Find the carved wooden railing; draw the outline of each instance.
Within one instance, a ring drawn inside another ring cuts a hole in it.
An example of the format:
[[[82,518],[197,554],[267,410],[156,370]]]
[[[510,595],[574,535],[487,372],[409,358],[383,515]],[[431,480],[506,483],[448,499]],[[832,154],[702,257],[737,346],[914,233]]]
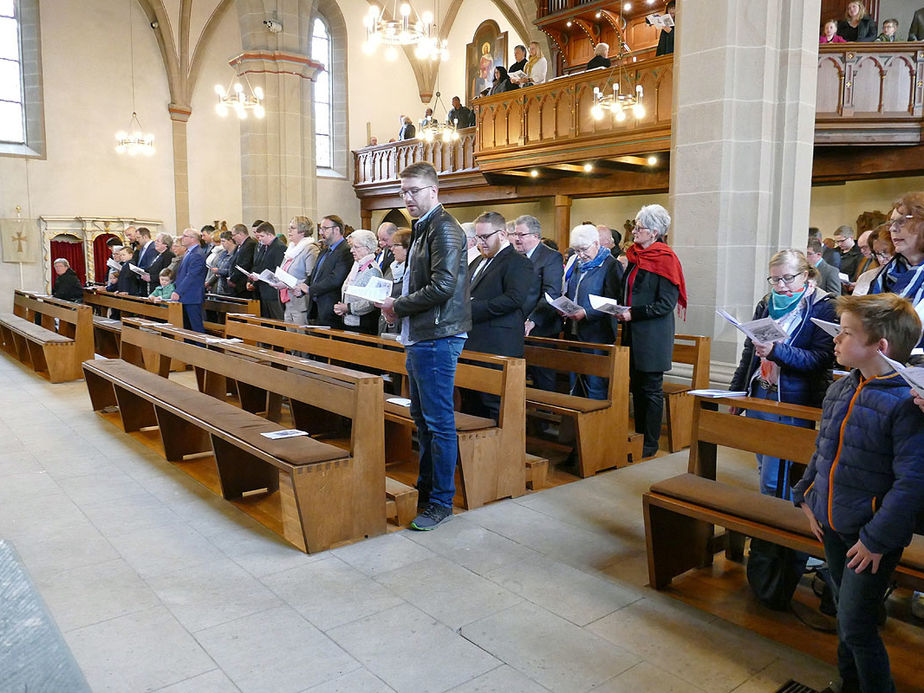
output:
[[[537,5],[537,18],[541,18],[548,15],[553,14],[567,10],[572,9],[577,6],[589,4],[597,0],[538,0]]]
[[[482,172],[521,166],[580,162],[583,155],[588,159],[669,150],[670,143],[673,67],[673,55],[628,64],[626,74],[620,75],[611,69],[590,71],[564,77],[546,83],[476,100],[474,105],[478,135],[477,162]],[[631,115],[619,123],[608,111],[600,121],[591,116],[594,88],[612,93],[612,81],[627,81],[622,90],[640,83],[644,90],[645,116],[639,119]],[[586,154],[577,153],[586,148]]]
[[[365,185],[397,181],[399,172],[408,165],[422,161],[431,163],[440,175],[471,172],[477,170],[474,158],[476,133],[475,128],[459,129],[459,139],[455,142],[446,143],[439,141],[430,143],[416,139],[387,143],[369,147],[354,152],[354,186],[360,188]]]
[[[919,43],[847,43],[819,47],[815,139],[816,144],[921,144],[924,109],[924,51]]]

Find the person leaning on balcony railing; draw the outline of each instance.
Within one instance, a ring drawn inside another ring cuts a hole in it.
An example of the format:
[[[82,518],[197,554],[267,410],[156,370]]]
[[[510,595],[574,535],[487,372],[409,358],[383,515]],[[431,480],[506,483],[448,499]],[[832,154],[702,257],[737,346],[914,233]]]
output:
[[[675,26],[671,28],[665,28],[660,31],[658,45],[656,49],[656,56],[673,54],[676,31],[675,1],[672,0],[665,5],[665,12],[670,15],[671,19],[675,22]]]
[[[607,55],[609,51],[609,44],[601,42],[595,46],[594,52],[594,56],[587,64],[586,69],[589,70],[602,67],[607,68],[611,67],[611,62]]]
[[[844,19],[838,22],[838,34],[848,42],[873,42],[877,34],[877,24],[868,14],[865,3],[860,0],[852,0],[847,5]]]
[[[451,125],[456,121],[456,127],[461,128],[471,127],[475,125],[475,117],[473,111],[467,107],[462,105],[460,97],[456,96],[452,97],[452,108],[447,115],[447,124]]]
[[[532,84],[540,84],[547,81],[548,67],[548,60],[542,55],[540,46],[538,42],[534,41],[529,43],[529,57],[523,70],[527,77],[511,78],[511,81],[522,86]]]

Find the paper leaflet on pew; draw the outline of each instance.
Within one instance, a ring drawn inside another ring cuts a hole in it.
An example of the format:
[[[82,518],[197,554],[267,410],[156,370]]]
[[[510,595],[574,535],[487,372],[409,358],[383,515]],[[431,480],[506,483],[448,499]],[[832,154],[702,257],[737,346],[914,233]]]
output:
[[[915,392],[918,396],[924,398],[924,367],[908,367],[888,357],[879,350],[879,355],[885,360],[887,364],[897,372]]]
[[[379,304],[385,301],[391,294],[393,286],[392,282],[386,279],[378,277],[371,277],[367,286],[359,286],[352,284],[348,285],[344,291],[345,295],[350,295]]]
[[[728,321],[747,336],[752,342],[767,344],[787,339],[788,335],[779,326],[772,318],[768,317],[743,323],[740,322],[727,312],[721,309],[717,309],[716,313]]]
[[[284,430],[260,433],[261,435],[269,439],[273,440],[304,436],[310,435],[305,431],[297,429],[286,429]]]
[[[550,305],[564,315],[570,315],[575,313],[582,308],[570,299],[563,295],[554,299],[546,292],[545,294],[545,298],[549,305]]]
[[[745,397],[749,394],[745,391],[727,391],[716,389],[701,389],[697,390],[691,390],[686,394],[708,398],[741,397]]]
[[[599,295],[589,294],[588,297],[592,308],[598,311],[613,315],[630,311],[630,307],[621,305],[614,300]]]

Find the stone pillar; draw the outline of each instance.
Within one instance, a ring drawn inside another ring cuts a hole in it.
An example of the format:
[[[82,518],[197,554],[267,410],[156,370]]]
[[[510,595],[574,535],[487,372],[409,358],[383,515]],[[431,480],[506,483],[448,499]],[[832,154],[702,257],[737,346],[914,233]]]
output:
[[[670,192],[673,221],[670,240],[684,266],[689,299],[687,322],[678,322],[677,332],[712,336],[713,380],[726,383],[742,349],[743,336],[714,313],[718,306],[741,318],[750,318],[756,303],[767,291],[767,263],[772,254],[783,247],[805,248],[809,221],[820,0],[770,0],[746,3],[740,0],[681,0],[678,4],[678,34],[675,47]]]
[[[173,154],[174,164],[175,207],[176,219],[176,236],[180,236],[183,230],[189,227],[189,208],[188,163],[187,136],[187,122],[191,112],[189,107],[171,103],[168,108],[172,124]]]
[[[570,216],[572,201],[571,197],[564,195],[555,195],[554,199],[556,224],[555,225],[555,239],[563,253],[569,247],[570,241]]]

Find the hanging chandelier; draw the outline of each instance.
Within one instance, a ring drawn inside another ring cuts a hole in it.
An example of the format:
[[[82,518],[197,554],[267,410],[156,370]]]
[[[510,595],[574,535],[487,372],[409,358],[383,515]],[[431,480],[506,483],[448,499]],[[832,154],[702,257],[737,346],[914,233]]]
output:
[[[420,138],[429,143],[439,140],[445,143],[453,142],[459,140],[460,136],[457,130],[458,122],[457,118],[453,119],[452,125],[433,117],[420,125]],[[438,90],[435,95],[436,97],[436,105],[442,106],[445,113],[445,107],[442,102],[440,93]],[[436,109],[433,110],[435,115]]]
[[[133,156],[140,154],[151,156],[155,153],[154,140],[154,134],[144,133],[135,108],[135,87],[133,41],[133,10],[134,0],[129,0],[130,57],[131,73],[132,107],[132,112],[129,124],[128,131],[118,131],[115,136],[117,141],[116,152],[120,154],[126,154]]]
[[[226,88],[219,84],[215,86],[215,91],[218,97],[218,102],[215,108],[219,116],[226,117],[232,109],[241,120],[246,119],[250,110],[257,119],[265,117],[265,109],[263,105],[264,93],[261,87],[252,87],[246,75],[244,75],[244,80],[247,84],[248,94],[241,82],[237,81],[232,77],[231,84]]]
[[[617,122],[625,122],[630,111],[637,121],[645,117],[646,111],[642,101],[644,94],[642,84],[636,84],[632,90],[624,59],[629,51],[629,47],[620,35],[619,50],[605,88],[594,87],[593,94],[593,104],[590,112],[592,117],[598,121],[603,119],[608,110]],[[627,3],[620,7],[619,25],[625,27],[623,11],[627,9]],[[630,85],[624,94],[621,85]],[[612,86],[612,93],[607,92]]]
[[[449,58],[448,39],[438,39],[433,13],[428,10],[418,14],[407,1],[400,4],[395,0],[390,19],[386,16],[384,7],[371,6],[363,21],[366,32],[366,40],[363,45],[363,50],[368,54],[374,53],[380,45],[385,45],[385,58],[390,61],[396,60],[398,54],[397,47],[406,46],[415,46],[414,54],[419,60],[445,61]],[[412,13],[416,19],[411,21]]]
[[[116,134],[117,143],[116,148],[117,153],[133,156],[140,154],[150,156],[155,153],[154,140],[154,134],[144,134],[140,121],[137,116],[137,113],[133,112],[129,124],[129,131],[121,131]]]

